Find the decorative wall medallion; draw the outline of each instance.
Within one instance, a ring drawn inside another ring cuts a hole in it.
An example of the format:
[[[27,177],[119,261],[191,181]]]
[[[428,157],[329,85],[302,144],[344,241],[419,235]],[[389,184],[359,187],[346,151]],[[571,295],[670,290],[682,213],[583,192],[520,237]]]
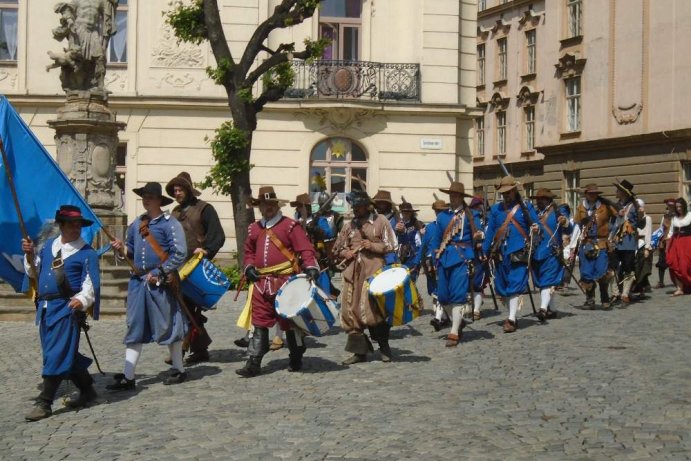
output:
[[[631,124],[636,122],[642,112],[643,106],[641,103],[637,103],[627,108],[620,107],[612,109],[612,114],[616,121],[621,125]]]
[[[317,118],[321,126],[330,128],[339,131],[345,131],[353,127],[362,127],[366,122],[370,123],[372,119],[376,117],[376,111],[369,109],[358,109],[336,108],[330,109],[313,109],[298,111],[304,118]]]
[[[183,74],[179,74],[167,73],[161,81],[169,86],[177,88],[182,88],[187,86],[194,82],[194,79],[192,75],[188,73]]]

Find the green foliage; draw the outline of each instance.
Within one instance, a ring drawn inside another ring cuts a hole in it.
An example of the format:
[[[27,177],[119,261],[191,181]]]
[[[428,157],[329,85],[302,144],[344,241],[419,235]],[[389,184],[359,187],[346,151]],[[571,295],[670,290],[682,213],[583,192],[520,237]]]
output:
[[[210,169],[209,173],[200,184],[201,189],[210,188],[216,193],[226,195],[230,195],[230,187],[233,177],[240,173],[248,171],[253,167],[248,160],[244,158],[245,151],[249,144],[250,133],[235,127],[232,121],[226,121],[219,128],[215,130],[216,135],[211,142],[212,153],[216,164]]]
[[[305,61],[310,64],[315,60],[321,59],[323,55],[326,48],[331,44],[331,40],[327,38],[321,38],[317,40],[311,40],[307,37],[304,42],[306,50],[310,56]]]
[[[226,77],[232,66],[232,62],[228,59],[224,58],[220,60],[218,67],[215,68],[209,67],[206,68],[206,73],[215,83],[219,85],[223,85],[225,81]]]
[[[293,70],[291,62],[285,62],[275,66],[270,69],[262,76],[263,86],[265,90],[270,89],[276,89],[284,91],[292,86],[295,76],[295,71]]]
[[[171,10],[164,13],[166,23],[170,25],[179,41],[189,42],[197,45],[208,38],[208,32],[205,23],[203,9],[202,0],[194,0],[191,5],[185,5],[179,4]]]
[[[237,98],[248,104],[251,104],[254,100],[252,93],[252,89],[250,88],[241,88],[236,91]]]
[[[221,269],[229,279],[231,283],[231,289],[236,291],[238,287],[243,274],[241,268],[236,265],[230,265],[228,266],[222,266]],[[247,287],[244,288],[246,291]]]

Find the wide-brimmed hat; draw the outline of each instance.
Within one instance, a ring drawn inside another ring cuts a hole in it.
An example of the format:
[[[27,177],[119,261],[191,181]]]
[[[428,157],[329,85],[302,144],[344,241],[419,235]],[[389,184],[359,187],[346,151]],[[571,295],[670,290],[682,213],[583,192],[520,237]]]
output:
[[[403,211],[410,212],[417,212],[420,210],[418,209],[414,209],[412,203],[408,202],[404,202],[400,204],[399,209],[400,212],[405,212]]]
[[[479,205],[483,205],[484,200],[483,197],[477,196],[473,196],[469,206],[471,208],[473,208]]]
[[[533,195],[529,197],[532,199],[545,198],[549,199],[553,199],[557,196],[550,190],[546,188],[541,188]]]
[[[311,204],[311,200],[309,194],[305,193],[298,195],[295,200],[290,202],[290,206],[293,207],[297,207],[301,205],[310,206]]]
[[[662,202],[666,205],[669,205],[674,206],[676,203],[677,198],[671,197],[673,198],[667,198]]]
[[[496,189],[496,192],[501,193],[507,192],[514,188],[518,188],[519,183],[513,176],[509,175],[502,178],[499,184]]]
[[[442,211],[448,209],[449,207],[448,203],[442,200],[435,200],[432,205],[432,209],[436,211]]]
[[[366,191],[360,190],[354,190],[347,195],[347,200],[351,205],[353,207],[363,206],[367,206],[372,205],[373,201],[368,195]]]
[[[391,194],[389,191],[384,190],[380,190],[370,199],[374,202],[382,201],[383,202],[387,202],[393,205],[394,203],[392,199]]]
[[[617,182],[612,184],[615,186],[620,190],[624,192],[629,196],[633,196],[633,191],[634,185],[628,181],[626,180],[618,181],[617,179]]]
[[[601,189],[600,191],[597,185],[593,183],[592,183],[585,185],[580,191],[584,194],[591,193],[602,194],[602,193]]]
[[[448,189],[439,188],[439,191],[449,194],[454,193],[460,193],[462,196],[467,197],[471,197],[471,195],[465,193],[465,189],[464,185],[460,182],[455,181],[451,183],[451,184]]]
[[[195,188],[189,173],[184,171],[180,173],[175,178],[171,179],[165,187],[166,193],[171,196],[174,196],[174,187],[177,186],[184,188],[189,193],[197,197],[201,196],[201,192]]]
[[[62,205],[59,210],[56,210],[55,221],[59,223],[68,222],[80,222],[82,227],[87,227],[93,224],[93,220],[86,219],[82,216],[80,208],[76,206],[70,205]]]
[[[250,204],[253,206],[258,206],[262,202],[276,202],[279,207],[288,204],[289,202],[288,200],[278,199],[274,190],[273,186],[263,186],[259,188],[257,198],[251,197],[250,200]]]
[[[170,204],[174,202],[174,199],[163,195],[162,190],[161,184],[156,182],[148,182],[142,187],[131,190],[138,196],[142,197],[146,194],[155,195],[161,198],[161,206],[165,206]]]

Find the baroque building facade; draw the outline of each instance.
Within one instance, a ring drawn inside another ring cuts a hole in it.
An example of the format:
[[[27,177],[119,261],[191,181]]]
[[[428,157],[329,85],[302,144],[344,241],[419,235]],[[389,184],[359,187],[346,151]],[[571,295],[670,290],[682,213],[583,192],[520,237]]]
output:
[[[477,104],[485,113],[475,121],[474,188],[492,193],[501,176],[497,158],[503,159],[512,173],[522,182],[527,194],[546,186],[572,207],[579,201],[579,186],[595,182],[612,198],[615,179],[627,179],[635,185],[634,191],[646,201],[646,211],[656,216],[663,212],[663,198],[684,196],[688,199],[691,193],[691,95],[685,83],[691,64],[685,45],[691,41],[691,3],[683,0],[620,0],[598,1],[572,0],[487,0],[479,2],[477,37]]]
[[[301,45],[305,38],[329,37],[332,41],[322,59],[311,64],[293,61],[296,80],[284,99],[263,110],[253,142],[251,181],[255,190],[262,185],[274,184],[280,197],[290,199],[309,190],[315,197],[321,190],[338,193],[333,207],[347,212],[346,191],[364,186],[372,195],[380,188],[390,190],[396,202],[401,197],[423,209],[422,218],[430,218],[434,191],[448,183],[447,173],[469,185],[472,181],[473,118],[480,114],[476,107],[475,62],[476,0],[406,0],[403,8],[400,0],[325,0],[314,17],[295,27],[274,32],[269,38],[269,48],[286,41]],[[120,134],[117,163],[117,182],[122,191],[122,208],[130,221],[144,209],[131,190],[149,181],[165,183],[184,169],[200,182],[213,164],[208,139],[229,116],[225,94],[206,74],[206,67],[216,65],[208,45],[178,44],[162,13],[170,8],[169,0],[120,0],[117,15],[118,33],[111,39],[106,79],[110,107],[127,126]],[[49,51],[59,51],[64,45],[52,39],[51,30],[59,24],[51,2],[43,0],[0,0],[0,87],[46,147],[55,153],[54,133],[48,123],[64,100],[57,71],[46,73]],[[239,56],[255,28],[270,15],[279,0],[219,0],[225,31],[234,56]],[[202,197],[216,206],[228,239],[223,252],[236,248],[230,200],[204,191]]]

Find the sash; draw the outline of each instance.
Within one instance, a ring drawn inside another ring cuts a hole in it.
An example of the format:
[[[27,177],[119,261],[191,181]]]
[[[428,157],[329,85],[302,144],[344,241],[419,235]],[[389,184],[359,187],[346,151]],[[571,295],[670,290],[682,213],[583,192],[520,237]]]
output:
[[[165,252],[157,241],[149,231],[149,221],[148,217],[145,219],[143,218],[140,224],[139,231],[140,235],[149,243],[152,248],[154,252],[160,260],[162,265],[168,258],[170,256]]]
[[[248,289],[248,293],[246,302],[240,315],[236,323],[237,326],[245,330],[250,330],[252,326],[251,323],[251,303],[254,287],[254,283],[250,283]],[[294,273],[293,265],[290,261],[286,261],[274,266],[258,269],[258,272],[262,275],[272,274],[273,275],[290,275]]]
[[[265,230],[267,235],[271,241],[277,248],[288,260],[291,264],[294,273],[299,273],[299,268],[298,259],[294,253],[286,248],[282,241],[274,234],[272,230],[267,228]]]
[[[460,225],[456,228],[456,224],[459,223],[459,219],[458,214],[454,213],[454,215],[452,219],[447,226],[444,232],[441,244],[436,254],[437,259],[439,259],[451,240],[459,231],[462,232],[464,221],[463,223],[463,219],[460,219]]]
[[[501,241],[503,240],[507,230],[509,222],[513,222],[525,238],[525,233],[522,229],[520,225],[517,224],[513,218],[515,214],[518,210],[520,208],[520,204],[517,204],[511,209],[503,223],[496,234],[493,240],[490,253],[493,254]]]

